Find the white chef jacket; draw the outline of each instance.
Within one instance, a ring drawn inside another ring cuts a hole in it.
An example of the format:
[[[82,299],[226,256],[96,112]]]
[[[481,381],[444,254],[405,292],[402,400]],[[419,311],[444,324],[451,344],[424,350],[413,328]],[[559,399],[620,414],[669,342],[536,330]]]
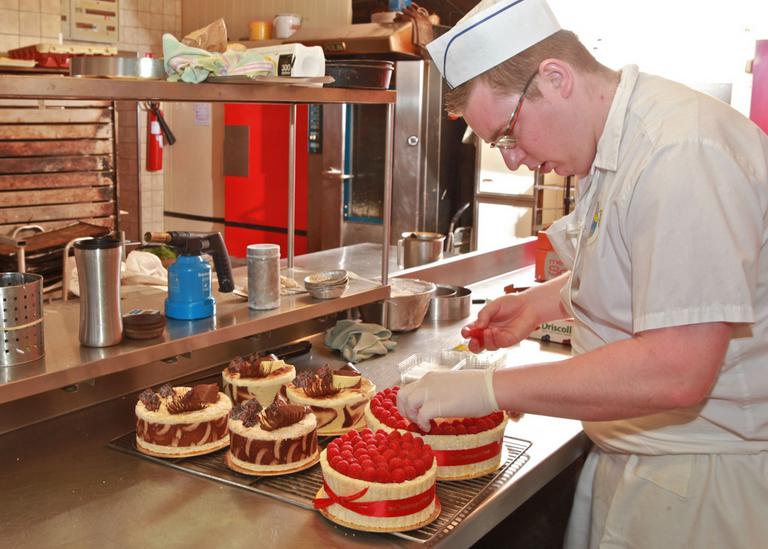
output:
[[[768,137],[754,124],[719,101],[662,78],[639,73],[636,66],[626,66],[622,73],[589,176],[580,181],[576,210],[552,225],[547,233],[560,257],[573,272],[561,295],[576,320],[571,344],[577,354],[628,338],[644,330],[709,322],[730,322],[737,327],[711,395],[699,406],[620,421],[584,422],[584,428],[599,450],[585,464],[569,528],[568,547],[708,547],[721,542],[730,547],[746,547],[768,535],[768,520],[758,520],[768,494],[764,478],[768,471],[768,142]],[[734,531],[722,527],[721,506],[730,506],[730,514],[747,520]]]

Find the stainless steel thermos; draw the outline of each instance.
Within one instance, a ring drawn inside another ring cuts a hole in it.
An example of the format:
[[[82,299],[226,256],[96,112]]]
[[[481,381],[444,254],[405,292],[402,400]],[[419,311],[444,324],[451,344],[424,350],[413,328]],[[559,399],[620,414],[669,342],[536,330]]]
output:
[[[111,236],[82,240],[74,244],[80,295],[80,315],[79,338],[82,345],[93,347],[105,347],[117,344],[122,340],[123,328],[120,299],[120,277],[122,248],[119,240]]]

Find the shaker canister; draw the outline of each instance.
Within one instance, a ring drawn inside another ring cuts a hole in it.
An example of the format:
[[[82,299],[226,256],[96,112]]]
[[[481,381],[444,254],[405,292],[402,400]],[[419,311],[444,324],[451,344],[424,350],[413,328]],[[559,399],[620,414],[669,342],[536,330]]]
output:
[[[247,246],[248,299],[249,308],[256,310],[276,309],[280,303],[280,246],[275,244],[252,244]]]

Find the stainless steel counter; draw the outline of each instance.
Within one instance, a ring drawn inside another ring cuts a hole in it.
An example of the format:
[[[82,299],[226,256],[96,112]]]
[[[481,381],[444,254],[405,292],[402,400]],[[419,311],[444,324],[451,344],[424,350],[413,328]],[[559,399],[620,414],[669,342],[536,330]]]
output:
[[[279,308],[268,311],[251,311],[243,298],[231,293],[223,294],[214,290],[216,313],[213,317],[191,321],[169,319],[162,337],[151,340],[125,340],[118,345],[102,348],[81,347],[78,335],[79,301],[59,302],[44,305],[45,356],[36,362],[0,369],[0,404],[23,398],[102,376],[130,369],[158,360],[288,326],[310,319],[341,311],[387,297],[389,289],[374,282],[358,278],[350,281],[350,285],[341,298],[317,301],[306,294],[283,296]],[[124,286],[121,293],[123,313],[135,308],[164,310],[165,290],[146,286]],[[245,287],[247,274],[245,266],[233,269],[236,286]],[[307,271],[297,268],[290,274],[301,281]]]
[[[134,429],[134,394],[0,436],[0,529],[5,547],[142,547],[169,546],[243,547],[256,544],[261,547],[398,547],[410,544],[393,536],[355,532],[338,527],[314,513],[262,496],[190,475],[106,448],[108,441]],[[527,463],[503,487],[488,498],[439,544],[459,548],[471,545],[583,453],[588,445],[579,422],[528,415],[508,426],[508,434],[532,441]],[[398,383],[397,363],[417,350],[440,349],[458,342],[461,322],[425,323],[418,331],[394,336],[399,347],[387,356],[359,363],[360,369],[381,388]],[[568,356],[567,348],[526,340],[509,351],[508,365],[555,360]],[[530,270],[524,270],[474,286],[475,295],[486,297],[498,295],[503,284],[530,279]],[[340,360],[314,338],[313,353],[295,361],[299,369],[314,367],[328,360]]]

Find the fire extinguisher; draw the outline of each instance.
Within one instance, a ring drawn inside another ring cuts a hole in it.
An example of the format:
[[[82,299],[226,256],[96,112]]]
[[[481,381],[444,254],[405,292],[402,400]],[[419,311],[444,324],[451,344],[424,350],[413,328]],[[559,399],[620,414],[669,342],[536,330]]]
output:
[[[157,171],[162,170],[163,164],[163,147],[165,142],[169,145],[173,145],[176,139],[165,121],[161,111],[157,102],[149,102],[147,113],[147,136],[146,167],[147,171]]]

